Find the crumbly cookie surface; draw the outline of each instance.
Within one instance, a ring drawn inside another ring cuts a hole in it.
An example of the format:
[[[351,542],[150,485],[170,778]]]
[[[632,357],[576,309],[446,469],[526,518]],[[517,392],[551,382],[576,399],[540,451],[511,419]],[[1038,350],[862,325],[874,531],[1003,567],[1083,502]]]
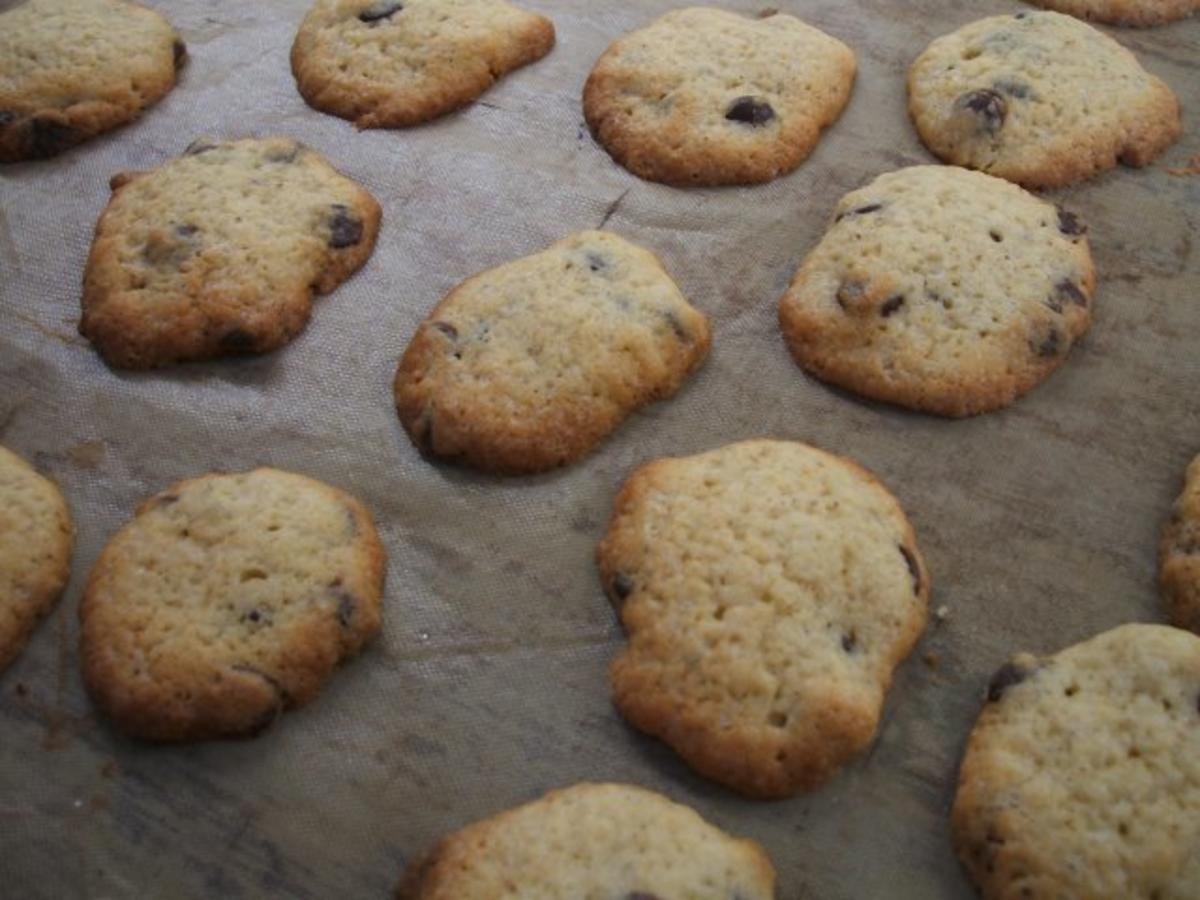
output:
[[[1099,30],[1075,18],[1053,12],[1024,12],[979,20],[932,42],[913,64],[908,74],[909,110],[922,140],[933,153],[948,162],[976,169],[1031,187],[1054,187],[1085,179],[1122,163],[1144,167],[1179,137],[1181,126],[1178,100],[1167,84],[1144,70],[1134,55]]]
[[[874,734],[893,670],[912,648],[926,623],[929,579],[912,529],[897,501],[872,475],[849,461],[792,441],[753,440],[690,457],[655,461],[639,469],[621,489],[607,534],[596,552],[602,580],[628,634],[628,645],[610,666],[615,705],[634,726],[667,742],[698,772],[752,797],[775,798],[816,786],[868,745]]]
[[[626,785],[585,783],[550,793],[538,800],[471,825],[442,839],[424,859],[410,866],[397,890],[398,900],[564,900],[773,900],[775,875],[771,863],[757,843],[728,836],[690,809],[651,791]]]
[[[26,644],[37,622],[53,608],[68,581],[73,543],[73,526],[67,504],[58,489],[17,455],[0,445],[0,674],[14,661]]]
[[[379,229],[380,206],[362,187],[335,171],[322,156],[287,137],[220,143],[201,138],[182,156],[146,173],[122,173],[112,179],[113,195],[98,224],[84,275],[83,311],[80,330],[112,366],[139,369],[233,354],[264,353],[290,342],[308,323],[314,294],[329,293],[365,263],[373,249]]]
[[[184,42],[159,12],[122,0],[28,0],[0,14],[0,163],[51,157],[101,133],[131,121],[175,87],[177,73],[187,57]]]
[[[1001,179],[951,166],[920,166],[889,173],[841,198],[826,236],[805,260],[780,304],[780,324],[790,350],[801,366],[818,377],[872,398],[946,416],[965,416],[1004,407],[1045,379],[1066,360],[1072,346],[1089,328],[1095,276],[1084,224],[1075,216]]]
[[[83,678],[99,706],[128,734],[155,740],[193,740],[255,733],[272,723],[281,711],[309,702],[343,660],[357,653],[380,629],[384,553],[369,512],[359,501],[328,485],[294,474],[267,468],[236,475],[208,475],[180,482],[142,503],[134,519],[113,535],[93,567],[81,605]]]
[[[1000,669],[991,682],[986,705],[972,733],[962,767],[952,816],[957,854],[986,898],[1037,898],[1179,900],[1200,896],[1200,721],[1200,638],[1185,631],[1158,625],[1125,625],[1042,660],[1024,653]]]
[[[458,460],[488,471],[515,473],[543,471],[575,460],[587,453],[637,407],[673,395],[706,355],[711,341],[708,319],[689,304],[653,254],[611,233],[591,231],[570,236],[544,251],[485,272],[462,283],[441,302],[420,327],[401,360],[393,389],[400,419],[416,446],[432,456]]]
[[[509,72],[544,57],[554,45],[555,29],[548,19],[499,0],[318,0],[302,23],[291,52],[291,63],[300,93],[311,107],[351,120],[360,128],[411,126],[436,118],[472,101]]]
[[[618,39],[599,59],[584,88],[584,113],[592,132],[618,163],[642,178],[678,185],[760,184],[793,170],[811,153],[823,129],[837,119],[848,100],[856,73],[855,56],[845,44],[787,14],[752,18],[712,8],[695,7],[670,12],[648,26]]]
[[[1170,621],[1175,625],[1200,634],[1200,455],[1189,466],[1183,491],[1176,501],[1171,516],[1163,529],[1159,551],[1160,585]]]
[[[1200,10],[1200,0],[1028,0],[1036,5],[1080,18],[1107,24],[1123,26],[1154,26],[1184,19]]]

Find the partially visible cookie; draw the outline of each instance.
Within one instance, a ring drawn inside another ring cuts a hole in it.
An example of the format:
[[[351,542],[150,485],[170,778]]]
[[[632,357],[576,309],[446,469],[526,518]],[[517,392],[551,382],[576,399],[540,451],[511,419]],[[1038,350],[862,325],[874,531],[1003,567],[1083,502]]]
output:
[[[1029,187],[1054,187],[1090,177],[1122,163],[1144,167],[1179,137],[1181,126],[1178,100],[1167,84],[1144,70],[1134,55],[1104,33],[1072,17],[1052,12],[1025,13],[981,19],[932,42],[913,64],[908,75],[909,110],[923,143],[944,161],[981,170]]]
[[[674,394],[689,374],[704,361],[711,341],[708,319],[689,304],[653,254],[613,234],[591,230],[571,236],[541,252],[476,275],[452,291],[422,323],[400,362],[393,387],[399,416],[410,437],[423,452],[499,473],[531,473],[566,464],[586,454],[636,408]]]
[[[533,802],[473,824],[442,839],[425,858],[408,867],[397,890],[398,900],[497,900],[504,897],[525,900],[760,900],[773,900],[775,873],[769,859],[755,842],[734,838],[703,820],[697,813],[656,793],[627,785],[584,783],[550,793]]]
[[[334,170],[321,155],[285,137],[219,143],[203,139],[194,142],[183,156],[146,173],[123,173],[112,178],[113,195],[98,224],[84,275],[83,312],[80,329],[112,366],[141,369],[232,354],[263,353],[287,344],[305,327],[311,312],[313,295],[331,292],[366,262],[373,249],[379,228],[380,206],[366,190]]]
[[[1183,491],[1176,501],[1171,517],[1163,528],[1159,551],[1160,585],[1167,608],[1168,619],[1176,626],[1200,633],[1200,455],[1189,466]]]
[[[134,519],[113,535],[91,571],[81,606],[83,676],[97,704],[128,734],[153,740],[193,740],[255,733],[272,723],[280,712],[311,701],[341,662],[359,651],[380,629],[384,552],[369,512],[358,500],[324,483],[275,469],[262,468],[242,474],[205,476],[180,482],[142,503]]]
[[[1045,379],[1064,362],[1072,346],[1089,327],[1095,275],[1083,224],[1077,217],[1001,179],[955,167],[923,165],[886,174],[841,199],[826,235],[805,260],[780,304],[780,323],[790,350],[800,365],[817,377],[872,398],[946,416],[965,416],[1004,407]]]
[[[135,119],[174,87],[178,71],[186,59],[186,46],[165,18],[154,10],[122,0],[30,0],[0,14],[0,163],[52,157],[94,136]]]
[[[53,608],[68,581],[74,531],[67,504],[57,488],[14,453],[0,446],[0,674],[14,661],[26,644],[37,622]]]
[[[637,470],[620,491],[608,532],[596,551],[602,580],[628,634],[629,644],[610,666],[615,705],[630,723],[672,746],[696,771],[753,798],[777,798],[819,785],[871,742],[894,668],[907,656],[925,626],[930,583],[912,528],[897,501],[873,476],[852,462],[793,441],[752,440],[686,458],[657,460]]]
[[[352,121],[360,128],[392,128],[416,125],[447,113],[474,100],[505,75],[546,55],[555,44],[554,26],[548,19],[499,0],[317,0],[301,25],[291,52],[291,63],[299,91],[311,107]]]
[[[1154,26],[1186,18],[1200,9],[1200,0],[1028,0],[1036,5],[1084,19],[1121,26]]]
[[[1026,898],[1182,900],[1200,897],[1200,678],[1200,638],[1181,630],[1157,625],[1125,625],[1041,660],[1024,653],[1000,669],[990,684],[987,703],[973,730],[961,768],[952,817],[957,854],[987,900]]]
[[[855,54],[843,43],[791,16],[775,13],[755,19],[713,8],[695,7],[671,12],[614,42],[597,62],[585,86],[583,101],[586,120],[595,136],[617,162],[641,178],[677,185],[717,185],[762,183],[794,170],[812,151],[823,129],[837,119],[848,100],[856,73]]]

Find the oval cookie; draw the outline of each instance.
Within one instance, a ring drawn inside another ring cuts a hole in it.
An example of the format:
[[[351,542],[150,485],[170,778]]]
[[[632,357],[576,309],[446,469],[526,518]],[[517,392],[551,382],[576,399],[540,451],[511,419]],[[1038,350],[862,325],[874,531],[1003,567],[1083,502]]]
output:
[[[1163,24],[1186,18],[1200,9],[1200,0],[1028,0],[1038,6],[1085,19],[1113,25],[1143,27]]]

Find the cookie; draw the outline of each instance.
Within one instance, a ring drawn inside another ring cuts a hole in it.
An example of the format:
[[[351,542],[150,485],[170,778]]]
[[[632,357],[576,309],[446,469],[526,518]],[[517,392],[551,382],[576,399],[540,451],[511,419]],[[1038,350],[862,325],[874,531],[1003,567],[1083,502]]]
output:
[[[1167,609],[1168,618],[1176,626],[1200,633],[1200,455],[1188,467],[1184,490],[1175,503],[1171,517],[1163,528],[1159,551],[1159,567],[1160,585]]]
[[[460,461],[486,471],[515,474],[545,471],[583,457],[637,407],[673,395],[705,358],[711,342],[707,317],[691,307],[653,254],[609,232],[588,231],[573,235],[536,254],[479,274],[454,289],[420,326],[400,362],[393,387],[398,414],[412,441],[427,455]]]
[[[813,151],[822,130],[837,119],[849,98],[856,71],[855,55],[843,43],[789,15],[771,13],[755,19],[712,8],[694,7],[670,12],[648,26],[616,40],[600,58],[587,80],[583,97],[585,117],[596,139],[620,165],[642,178],[674,185],[722,185],[763,183],[792,171]]]
[[[177,75],[186,58],[186,46],[162,14],[125,0],[28,0],[0,14],[0,163],[51,157],[104,132],[134,120],[174,88]]]
[[[37,622],[52,610],[68,581],[74,531],[68,507],[59,490],[17,455],[0,445],[0,674],[14,661],[26,644]]]
[[[978,169],[1029,187],[1056,187],[1087,178],[1121,164],[1146,166],[1180,135],[1181,126],[1178,100],[1165,82],[1145,71],[1133,54],[1102,32],[1072,17],[1052,12],[1025,13],[981,19],[932,42],[913,64],[908,75],[909,111],[921,138],[930,151],[947,162]]]
[[[780,305],[780,324],[788,346],[798,363],[814,376],[867,397],[946,416],[967,416],[1007,406],[1057,370],[1090,324],[1095,274],[1083,223],[1075,216],[1001,179],[955,167],[923,165],[886,174],[841,199],[825,236],[802,264]]]
[[[1200,897],[1200,664],[1200,638],[1181,630],[1155,625],[1125,625],[1041,660],[1024,653],[1000,669],[990,684],[987,703],[972,732],[961,769],[952,818],[955,843],[959,857],[987,900],[1034,898],[1179,900]]]
[[[314,293],[329,293],[364,264],[374,248],[380,221],[380,206],[361,186],[337,173],[322,156],[286,137],[218,143],[201,138],[183,156],[147,173],[123,173],[112,178],[113,195],[99,221],[85,271],[81,331],[113,367],[141,369],[232,354],[266,353],[288,343],[307,325]]]
[[[707,822],[689,808],[651,791],[626,785],[584,783],[550,793],[533,802],[473,824],[442,839],[426,857],[408,868],[397,890],[398,900],[496,900],[503,897],[525,900],[687,900],[773,900],[775,873],[769,860],[757,843],[732,837]]]
[[[96,702],[121,729],[136,737],[155,740],[194,740],[256,733],[272,723],[281,711],[310,702],[341,662],[357,653],[380,629],[384,552],[369,512],[359,501],[326,484],[279,470],[262,468],[243,474],[213,474],[180,482],[142,503],[133,519],[111,538],[90,573],[81,606],[83,677]]]
[[[548,19],[498,0],[318,0],[304,19],[291,50],[291,65],[300,93],[311,107],[353,121],[358,128],[392,128],[416,125],[444,115],[476,99],[503,76],[548,54],[555,42],[554,26]]]
[[[628,634],[628,643],[610,669],[615,706],[631,724],[670,745],[698,772],[753,798],[778,798],[818,785],[871,743],[894,668],[908,655],[926,624],[930,581],[912,529],[897,501],[872,475],[850,461],[793,441],[751,440],[690,457],[655,461],[639,469],[620,491],[609,528],[597,551],[600,576]]]
[[[1200,0],[1029,0],[1036,5],[1080,18],[1114,25],[1143,27],[1163,24],[1186,18],[1200,9]]]

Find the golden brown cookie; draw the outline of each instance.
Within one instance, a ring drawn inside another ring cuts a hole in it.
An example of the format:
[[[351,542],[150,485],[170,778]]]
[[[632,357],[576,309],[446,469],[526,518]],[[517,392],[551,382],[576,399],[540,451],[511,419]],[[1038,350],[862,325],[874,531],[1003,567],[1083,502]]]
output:
[[[1200,9],[1200,0],[1028,0],[1033,4],[1080,18],[1112,25],[1141,27],[1159,25],[1187,18]]]
[[[1200,634],[1200,455],[1189,466],[1183,491],[1176,501],[1170,518],[1163,529],[1159,551],[1159,565],[1160,585],[1167,609],[1167,615],[1172,624]]]

